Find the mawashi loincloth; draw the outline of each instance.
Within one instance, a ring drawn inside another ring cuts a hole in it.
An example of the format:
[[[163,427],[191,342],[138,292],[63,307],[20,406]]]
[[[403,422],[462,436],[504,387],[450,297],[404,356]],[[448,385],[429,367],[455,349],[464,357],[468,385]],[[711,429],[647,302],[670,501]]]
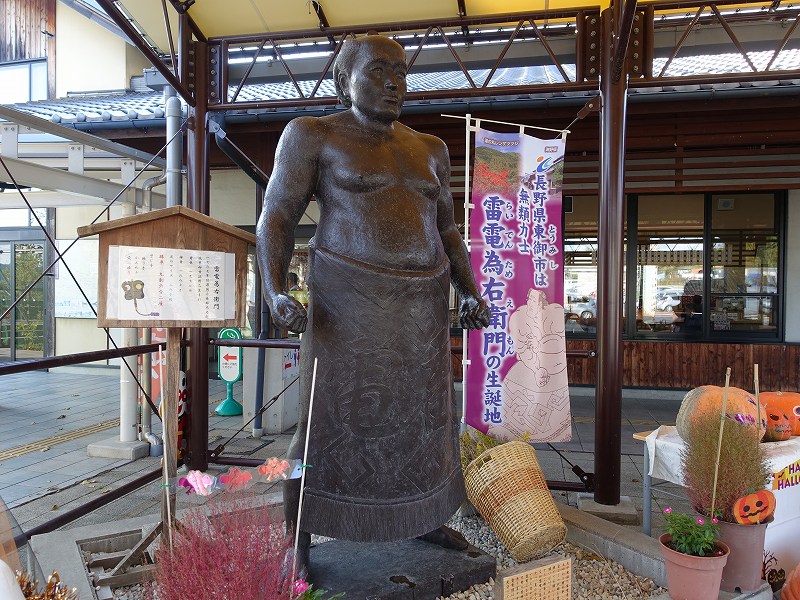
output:
[[[301,345],[301,421],[288,457],[302,458],[314,357],[318,361],[304,497],[301,530],[327,536],[358,541],[385,541],[419,536],[444,524],[466,498],[459,457],[458,428],[453,395],[449,343],[448,301],[450,277],[448,260],[430,272],[395,271],[362,263],[319,248],[311,248],[309,324]]]

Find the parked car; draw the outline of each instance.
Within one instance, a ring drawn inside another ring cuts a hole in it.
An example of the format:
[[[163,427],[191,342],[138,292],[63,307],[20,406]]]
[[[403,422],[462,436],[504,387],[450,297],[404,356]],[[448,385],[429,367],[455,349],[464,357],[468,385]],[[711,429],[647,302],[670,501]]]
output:
[[[597,302],[595,298],[587,297],[571,297],[567,296],[567,301],[564,306],[564,310],[566,314],[572,314],[577,315],[583,321],[596,318],[597,310]]]
[[[657,292],[655,300],[655,309],[661,311],[667,311],[681,302],[682,290],[674,289],[662,289]]]

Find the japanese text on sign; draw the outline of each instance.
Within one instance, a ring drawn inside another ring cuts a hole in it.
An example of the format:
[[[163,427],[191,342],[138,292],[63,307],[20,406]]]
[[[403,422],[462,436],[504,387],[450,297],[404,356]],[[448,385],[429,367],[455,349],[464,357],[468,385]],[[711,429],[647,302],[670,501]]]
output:
[[[109,271],[106,309],[108,318],[124,320],[159,321],[182,320],[216,321],[234,318],[235,304],[233,293],[235,286],[235,255],[230,253],[162,248],[119,246],[110,246],[109,251]]]

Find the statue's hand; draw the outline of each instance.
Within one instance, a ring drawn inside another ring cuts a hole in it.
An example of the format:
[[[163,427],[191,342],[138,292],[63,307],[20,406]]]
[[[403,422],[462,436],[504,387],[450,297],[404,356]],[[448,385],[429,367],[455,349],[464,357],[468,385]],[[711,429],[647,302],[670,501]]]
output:
[[[461,299],[459,315],[462,327],[470,329],[480,329],[489,325],[490,319],[490,310],[486,302],[473,296],[463,296]]]
[[[272,303],[272,317],[273,321],[277,326],[286,328],[295,333],[301,333],[305,331],[308,319],[307,313],[304,307],[295,298],[288,294],[282,293],[275,296]]]

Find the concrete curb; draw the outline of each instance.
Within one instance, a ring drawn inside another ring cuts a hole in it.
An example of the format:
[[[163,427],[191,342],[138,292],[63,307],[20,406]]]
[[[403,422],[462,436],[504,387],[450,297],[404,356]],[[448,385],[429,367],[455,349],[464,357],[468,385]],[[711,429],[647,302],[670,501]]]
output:
[[[555,503],[567,527],[567,541],[595,552],[605,558],[615,561],[631,572],[651,579],[662,588],[667,586],[665,567],[659,541],[638,531],[610,522],[567,505]],[[774,597],[769,583],[763,582],[760,588],[754,592],[740,593],[720,592],[718,600],[770,600]],[[670,600],[669,594],[652,596],[652,600]]]
[[[631,572],[652,579],[657,585],[666,587],[666,574],[659,542],[655,539],[626,527],[610,522],[567,505],[555,503],[567,527],[567,540],[576,545],[583,547],[618,563]]]

